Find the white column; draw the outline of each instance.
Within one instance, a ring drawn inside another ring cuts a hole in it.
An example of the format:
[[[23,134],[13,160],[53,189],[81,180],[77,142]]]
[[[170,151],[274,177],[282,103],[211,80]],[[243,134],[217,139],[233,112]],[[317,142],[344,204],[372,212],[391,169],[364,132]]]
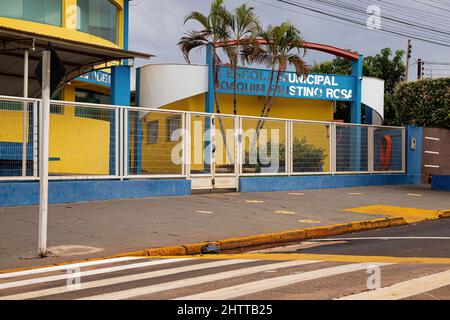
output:
[[[38,255],[42,257],[46,256],[47,246],[47,224],[48,202],[48,169],[49,147],[49,132],[50,96],[50,59],[51,55],[50,51],[46,50],[42,52],[42,102],[40,116],[40,162],[40,197],[39,216],[38,251]]]
[[[28,111],[27,113],[28,106],[28,102],[23,101],[23,131],[22,154],[22,176],[26,178],[27,172],[27,150],[28,134],[27,130],[28,124],[27,117],[28,119]],[[29,59],[28,50],[24,50],[24,66],[23,89],[23,97],[28,99],[28,68],[29,70],[28,61]]]

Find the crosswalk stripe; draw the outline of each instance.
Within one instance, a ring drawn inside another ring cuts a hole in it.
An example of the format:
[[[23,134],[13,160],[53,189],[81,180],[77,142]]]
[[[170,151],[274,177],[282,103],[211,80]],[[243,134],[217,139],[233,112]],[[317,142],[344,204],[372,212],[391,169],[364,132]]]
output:
[[[79,268],[89,266],[93,266],[97,265],[129,261],[134,260],[141,259],[144,257],[120,257],[118,258],[114,258],[110,259],[82,262],[73,264],[61,265],[50,267],[32,269],[2,274],[0,274],[0,279],[2,279],[21,276],[25,276],[34,274],[45,273],[55,271],[63,270],[73,268]]]
[[[92,296],[80,299],[81,300],[115,300],[131,298],[174,289],[196,285],[204,284],[205,283],[243,276],[271,270],[317,263],[321,261],[309,261],[305,260],[303,261],[292,261],[259,266],[252,267],[208,275],[185,279],[154,285],[137,288],[115,292]]]
[[[375,265],[380,266],[390,265],[387,263],[360,263],[358,264],[352,264],[328,268],[322,269],[296,274],[278,277],[256,281],[220,289],[178,298],[174,300],[201,300],[205,299],[212,300],[225,300],[259,292],[278,288],[306,281],[332,276],[363,270]]]
[[[220,261],[186,266],[168,269],[154,271],[138,274],[97,280],[86,282],[82,282],[80,288],[69,288],[65,286],[58,287],[23,293],[7,296],[0,297],[0,300],[21,300],[30,299],[76,291],[113,285],[129,282],[148,279],[176,274],[185,272],[194,271],[210,268],[219,267],[249,262],[253,262],[256,260],[222,260]]]
[[[101,274],[127,270],[158,265],[178,262],[191,260],[193,259],[184,258],[180,259],[155,260],[127,265],[123,265],[114,267],[104,268],[86,271],[82,271],[76,274],[72,273],[65,274],[45,277],[34,278],[0,284],[0,290],[5,289],[24,286],[35,284],[55,281],[67,279],[77,277],[84,277],[88,276]]]
[[[398,283],[391,286],[348,296],[337,299],[340,300],[398,300],[434,290],[450,285],[450,270],[418,278]]]

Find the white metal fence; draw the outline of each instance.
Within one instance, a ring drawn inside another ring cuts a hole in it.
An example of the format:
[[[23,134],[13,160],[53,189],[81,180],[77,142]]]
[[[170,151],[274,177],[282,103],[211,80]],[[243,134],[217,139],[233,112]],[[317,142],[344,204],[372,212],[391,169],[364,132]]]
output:
[[[166,178],[192,179],[196,177],[215,178],[237,178],[241,176],[264,176],[401,173],[405,172],[405,128],[346,124],[338,123],[210,114],[205,113],[56,101],[51,101],[49,135],[49,180]],[[38,180],[39,100],[0,96],[0,180]]]

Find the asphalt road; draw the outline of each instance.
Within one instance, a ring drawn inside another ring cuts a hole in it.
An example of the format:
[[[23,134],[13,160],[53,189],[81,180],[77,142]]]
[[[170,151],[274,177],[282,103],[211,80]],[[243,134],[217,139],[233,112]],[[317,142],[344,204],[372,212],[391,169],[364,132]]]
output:
[[[369,259],[365,262],[340,262],[315,259],[293,258],[293,255],[282,255],[292,259],[284,260],[268,255],[237,255],[233,256],[223,256],[170,259],[149,259],[128,257],[45,268],[0,275],[0,300],[44,299],[57,300],[120,300],[124,299],[139,300],[271,300],[350,299],[450,299],[450,262],[444,263],[430,259],[422,264],[412,263],[405,261],[391,262],[373,261]],[[375,273],[380,282],[374,282],[370,279]],[[373,282],[380,284],[372,287]]]
[[[333,254],[340,255],[386,256],[399,257],[429,257],[450,258],[450,219],[443,219],[397,227],[350,234],[322,239],[311,240],[295,246],[284,247],[271,249],[270,252],[289,253]]]

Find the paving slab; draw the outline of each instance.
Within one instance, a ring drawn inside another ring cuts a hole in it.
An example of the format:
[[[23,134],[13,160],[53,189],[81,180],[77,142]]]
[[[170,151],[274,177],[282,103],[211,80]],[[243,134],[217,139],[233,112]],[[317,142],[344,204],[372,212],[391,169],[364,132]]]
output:
[[[64,261],[103,256],[153,247],[167,246],[276,232],[376,218],[389,215],[385,213],[377,214],[352,212],[345,209],[376,205],[438,210],[450,209],[450,193],[441,191],[433,191],[427,186],[392,186],[387,187],[366,187],[304,191],[249,193],[217,193],[199,194],[183,197],[168,197],[52,205],[49,205],[48,246],[55,251],[55,255],[44,259],[35,259],[37,243],[38,206],[24,207],[0,208],[0,270],[55,263]]]

